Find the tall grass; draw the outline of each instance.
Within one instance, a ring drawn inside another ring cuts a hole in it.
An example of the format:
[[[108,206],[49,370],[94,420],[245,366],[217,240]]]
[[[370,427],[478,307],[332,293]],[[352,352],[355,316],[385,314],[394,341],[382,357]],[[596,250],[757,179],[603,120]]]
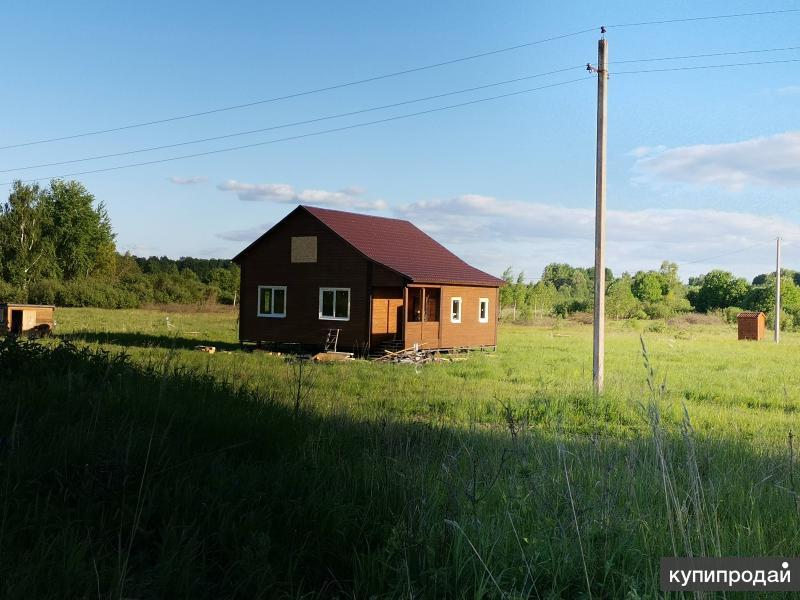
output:
[[[592,405],[580,395],[544,393],[527,406],[500,397],[486,401],[495,407],[499,427],[485,427],[482,415],[453,427],[452,418],[414,418],[377,407],[357,413],[358,400],[324,393],[333,369],[307,365],[313,392],[299,402],[284,369],[264,369],[261,378],[235,378],[235,371],[185,361],[179,349],[128,355],[70,343],[40,344],[8,340],[0,344],[0,436],[0,510],[0,596],[12,598],[114,597],[272,598],[291,597],[393,598],[650,597],[658,595],[658,560],[664,555],[792,555],[800,541],[791,459],[784,444],[756,444],[721,430],[695,430],[690,413],[675,405],[646,352],[647,370],[638,369],[643,391],[636,406]],[[611,422],[620,415],[631,422],[620,436],[612,423],[591,429],[575,426],[584,421]],[[419,403],[436,402],[423,369]]]

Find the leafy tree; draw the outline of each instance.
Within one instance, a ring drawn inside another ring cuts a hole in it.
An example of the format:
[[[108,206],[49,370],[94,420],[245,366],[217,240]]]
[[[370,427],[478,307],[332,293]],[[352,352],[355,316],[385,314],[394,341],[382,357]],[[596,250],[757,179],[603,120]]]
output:
[[[26,290],[31,282],[43,276],[50,276],[56,274],[57,269],[52,241],[48,236],[52,223],[52,212],[47,193],[37,185],[24,185],[17,180],[14,185],[7,201],[0,210],[0,256],[2,260],[0,273],[3,279],[12,285]]]
[[[705,275],[699,288],[694,298],[694,305],[696,310],[703,312],[713,309],[741,305],[750,288],[746,280],[740,278],[736,278],[729,272],[721,270],[714,270]]]
[[[50,235],[55,247],[55,253],[59,269],[66,280],[106,273],[113,268],[115,257],[114,237],[109,217],[104,205],[100,203],[95,207],[95,199],[80,182],[55,180],[51,182],[52,228]]]
[[[635,316],[641,309],[641,303],[634,295],[632,289],[632,281],[631,277],[626,275],[621,277],[615,281],[609,286],[606,301],[606,314],[612,318],[616,319],[629,318]]]
[[[514,284],[514,276],[512,268],[509,266],[500,277],[505,281],[505,285],[501,287],[499,292],[500,296],[500,302],[501,306],[509,306],[513,305],[514,299],[514,292],[513,288]]]
[[[643,302],[655,303],[661,300],[668,290],[668,285],[663,274],[653,271],[640,271],[634,276],[631,288],[633,295],[639,300]]]

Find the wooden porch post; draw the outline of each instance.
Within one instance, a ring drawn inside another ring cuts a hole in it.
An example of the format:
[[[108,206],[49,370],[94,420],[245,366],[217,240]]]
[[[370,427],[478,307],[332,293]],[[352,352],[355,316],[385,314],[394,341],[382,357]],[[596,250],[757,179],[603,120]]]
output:
[[[404,284],[403,291],[403,315],[402,319],[403,329],[403,347],[406,348],[408,347],[408,329],[407,324],[408,322],[407,315],[409,307],[408,306],[408,286]]]

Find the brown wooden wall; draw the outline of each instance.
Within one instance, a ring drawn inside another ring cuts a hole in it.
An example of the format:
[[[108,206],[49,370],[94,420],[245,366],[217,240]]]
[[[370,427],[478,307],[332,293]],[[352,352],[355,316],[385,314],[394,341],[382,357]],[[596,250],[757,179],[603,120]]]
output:
[[[420,342],[424,348],[447,348],[497,346],[498,288],[467,286],[441,286],[440,322],[407,323],[404,344],[406,348]],[[461,323],[452,323],[450,317],[451,299],[459,296],[462,300]],[[479,298],[489,298],[489,321],[485,323],[479,322]],[[424,287],[440,287],[426,285]]]
[[[23,332],[29,331],[39,325],[48,325],[51,329],[55,326],[54,317],[54,307],[50,306],[20,305],[5,305],[0,308],[3,311],[0,315],[0,332],[5,333],[10,332],[12,312],[14,310],[23,310]]]
[[[375,347],[383,342],[393,340],[402,334],[403,318],[403,289],[399,287],[373,287],[372,292],[372,313],[371,336],[371,346]]]
[[[763,313],[756,316],[742,316],[738,318],[738,340],[760,340],[764,339],[765,331],[765,317]]]
[[[455,286],[443,286],[441,291],[442,297],[441,320],[441,347],[462,347],[495,346],[497,342],[498,300],[498,288]],[[461,323],[452,323],[450,319],[451,297],[462,297],[462,310]],[[489,298],[488,323],[479,322],[479,298]]]
[[[240,340],[255,342],[299,343],[310,346],[323,345],[328,329],[341,329],[339,344],[340,348],[359,348],[368,343],[371,317],[369,291],[373,285],[386,286],[402,286],[403,282],[400,276],[368,260],[309,214],[299,211],[294,213],[248,251],[241,259]],[[350,287],[350,321],[319,319],[319,287]],[[278,318],[258,316],[258,285],[286,286],[286,317]],[[317,236],[317,263],[291,263],[291,240],[292,236]]]

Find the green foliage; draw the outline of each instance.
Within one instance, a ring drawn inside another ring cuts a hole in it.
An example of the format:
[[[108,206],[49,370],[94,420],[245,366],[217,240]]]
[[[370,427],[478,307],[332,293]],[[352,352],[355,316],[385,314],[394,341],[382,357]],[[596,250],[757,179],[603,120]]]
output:
[[[115,251],[114,238],[109,217],[104,205],[99,202],[95,208],[95,199],[82,184],[72,181],[53,180],[50,185],[49,203],[52,214],[52,231],[48,232],[48,237],[54,245],[57,268],[65,281],[108,273],[113,266]]]
[[[660,273],[653,271],[640,271],[634,276],[631,288],[633,295],[639,300],[646,303],[656,303],[660,301],[667,292],[669,288],[666,278]]]
[[[780,346],[738,342],[728,326],[678,328],[660,321],[642,324],[656,376],[642,370],[639,333],[613,321],[608,327],[607,393],[597,397],[591,390],[591,329],[562,322],[558,337],[550,327],[501,326],[497,353],[471,353],[468,360],[409,367],[361,361],[332,365],[308,365],[311,392],[296,417],[291,407],[293,386],[283,358],[236,350],[235,312],[199,313],[131,310],[63,309],[58,316],[60,333],[72,343],[23,344],[12,340],[0,346],[0,377],[6,402],[0,402],[3,559],[0,563],[0,596],[11,598],[400,598],[582,598],[660,598],[657,557],[698,552],[722,556],[790,556],[800,542],[788,432],[799,428],[794,391],[800,386],[796,359],[800,336],[789,334]],[[232,350],[211,356],[190,350],[199,340]],[[643,397],[647,378],[658,392]]]
[[[714,270],[705,275],[695,297],[694,306],[699,312],[706,312],[710,310],[732,306],[741,305],[745,299],[750,288],[746,280],[734,277],[730,272],[719,270]]]
[[[739,307],[731,306],[733,307],[727,307],[722,310],[722,316],[726,323],[731,324],[736,324],[738,315],[745,310]]]
[[[606,302],[606,314],[610,317],[616,319],[624,319],[634,317],[641,311],[641,303],[634,295],[632,289],[632,281],[629,275],[624,275],[609,286]]]
[[[32,302],[70,306],[92,306],[108,308],[135,307],[150,303],[201,303],[218,302],[232,304],[239,294],[239,267],[228,260],[184,257],[174,260],[164,257],[137,258],[128,254],[120,255],[116,251],[110,218],[104,206],[81,184],[75,181],[52,180],[47,188],[15,182],[7,202],[0,207],[0,301]]]

